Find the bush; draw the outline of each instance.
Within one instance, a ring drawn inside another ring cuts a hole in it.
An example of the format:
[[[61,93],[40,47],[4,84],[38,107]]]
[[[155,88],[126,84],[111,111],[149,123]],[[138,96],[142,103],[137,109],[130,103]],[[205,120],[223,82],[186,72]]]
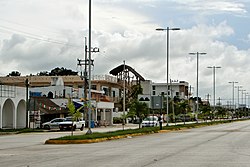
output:
[[[113,120],[114,125],[115,124],[119,124],[123,123],[123,119],[119,117],[114,117]]]

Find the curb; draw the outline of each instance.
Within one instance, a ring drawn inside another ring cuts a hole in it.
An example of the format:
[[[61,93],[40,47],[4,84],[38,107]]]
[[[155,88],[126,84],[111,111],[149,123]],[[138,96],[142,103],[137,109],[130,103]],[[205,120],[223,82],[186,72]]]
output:
[[[88,144],[102,142],[111,140],[115,140],[125,138],[132,138],[134,136],[140,136],[148,134],[153,134],[151,133],[136,133],[138,134],[133,134],[127,135],[117,136],[105,138],[93,139],[77,140],[60,140],[50,139],[45,141],[45,144]]]

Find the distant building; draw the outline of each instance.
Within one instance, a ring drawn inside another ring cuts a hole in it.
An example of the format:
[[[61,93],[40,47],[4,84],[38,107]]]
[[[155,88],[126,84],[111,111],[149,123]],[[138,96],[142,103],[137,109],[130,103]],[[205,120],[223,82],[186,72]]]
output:
[[[165,83],[155,83],[150,80],[146,80],[146,81],[141,82],[141,85],[143,89],[143,94],[148,94],[152,96],[157,96],[162,95],[171,97],[171,95],[174,97],[178,97],[181,99],[187,99],[188,97],[188,86],[189,86],[188,82],[184,81],[179,81],[168,83],[168,90],[167,88],[167,84]]]

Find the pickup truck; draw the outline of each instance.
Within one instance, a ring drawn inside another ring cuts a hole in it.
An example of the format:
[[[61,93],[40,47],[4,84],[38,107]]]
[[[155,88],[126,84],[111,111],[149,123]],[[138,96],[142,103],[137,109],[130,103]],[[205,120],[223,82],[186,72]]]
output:
[[[82,131],[84,129],[85,125],[85,121],[81,119],[79,119],[76,121],[72,121],[72,117],[66,117],[64,121],[59,123],[59,128],[61,131],[64,130],[71,130],[73,126],[73,130],[80,129]]]

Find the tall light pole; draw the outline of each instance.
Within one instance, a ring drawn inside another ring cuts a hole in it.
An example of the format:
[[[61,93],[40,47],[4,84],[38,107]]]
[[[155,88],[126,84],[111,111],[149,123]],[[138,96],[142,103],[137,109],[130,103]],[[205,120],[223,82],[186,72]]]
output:
[[[246,95],[248,99],[246,103],[247,103],[247,108],[246,112],[248,113],[246,113],[248,117],[249,115],[249,106],[250,102],[249,104],[250,97],[249,99],[250,94],[248,94]]]
[[[232,100],[233,110],[235,113],[236,106],[234,102],[234,91],[235,85],[234,87],[235,83],[239,83],[235,81],[230,81],[232,82],[227,82],[232,84]]]
[[[125,84],[126,79],[126,75],[125,71],[126,69],[125,64],[125,60],[122,62],[124,63],[123,66],[123,121],[122,126],[123,124],[123,131],[125,127],[125,103],[126,93],[125,95],[126,91]]]
[[[243,98],[244,92],[247,90],[240,90],[242,94],[242,107],[244,104],[244,96]]]
[[[243,97],[244,91],[247,91],[245,90],[241,89],[243,90],[238,90],[241,91],[242,95],[242,99],[241,97],[242,101],[241,99],[242,104],[241,102],[242,110],[243,112],[244,108],[244,102]]]
[[[240,88],[242,88],[242,86],[235,86],[235,88],[237,88],[238,97],[237,101],[238,99],[238,108],[237,109],[239,110],[240,103],[239,102],[239,96]]]
[[[88,83],[89,85],[88,90],[89,88],[88,97],[88,129],[87,134],[92,134],[91,127],[91,106],[92,108],[91,101],[91,63],[89,63],[89,83]],[[91,61],[91,0],[89,0],[89,61]]]
[[[196,109],[196,119],[198,123],[197,114],[198,116],[199,107],[198,92],[199,88],[198,87],[199,83],[198,85],[199,79],[199,55],[204,55],[207,53],[201,52],[193,52],[188,54],[192,55],[196,55],[197,57],[197,71],[196,86],[196,97],[197,99],[196,98],[197,102],[196,106],[197,104]]]
[[[244,93],[245,97],[245,101],[244,105],[245,107],[243,109],[243,113],[246,117],[246,112],[247,102],[246,98],[248,94],[248,92],[246,92]]]
[[[166,62],[167,70],[166,68],[167,74],[166,73],[167,77],[167,102],[166,100],[167,106],[166,105],[167,114],[167,126],[169,125],[168,122],[168,112],[169,108],[168,97],[168,84],[169,68],[169,31],[171,30],[173,31],[180,30],[180,28],[172,28],[166,27],[168,28],[157,28],[156,31],[165,31],[167,32],[166,41],[167,48],[166,52],[167,60],[167,64]]]
[[[214,113],[215,111],[215,98],[216,100],[215,95],[216,97],[215,88],[215,69],[222,68],[218,66],[208,66],[210,67],[206,67],[209,68],[213,69],[213,106],[214,104],[213,109]]]

